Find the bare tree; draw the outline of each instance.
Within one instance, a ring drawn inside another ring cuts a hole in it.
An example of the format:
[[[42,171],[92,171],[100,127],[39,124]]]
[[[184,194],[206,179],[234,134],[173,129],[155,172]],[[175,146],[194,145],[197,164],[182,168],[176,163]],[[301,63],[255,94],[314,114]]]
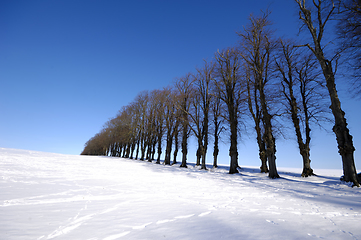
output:
[[[123,107],[119,114],[120,120],[122,124],[124,127],[123,139],[124,143],[124,148],[122,157],[131,158],[133,158],[133,154],[135,146],[138,140],[138,135],[136,134],[138,131],[138,117],[136,116],[135,105],[136,104],[132,103],[127,106]]]
[[[329,59],[325,56],[324,49],[325,46],[322,46],[321,42],[325,32],[325,27],[331,17],[335,12],[335,6],[332,1],[318,0],[313,0],[312,2],[313,8],[306,5],[306,0],[295,0],[298,6],[300,11],[299,13],[300,19],[306,26],[312,38],[312,45],[308,43],[304,45],[315,55],[322,69],[323,74],[325,78],[327,87],[331,101],[331,109],[334,117],[335,123],[333,130],[336,136],[339,152],[342,158],[344,175],[343,180],[347,182],[353,182],[355,186],[360,186],[357,177],[356,169],[354,161],[354,153],[355,149],[353,143],[352,137],[347,126],[347,122],[345,117],[345,113],[342,109],[340,100],[336,88],[334,66],[337,70],[337,60],[335,64],[334,59]],[[315,17],[315,22],[313,19]]]
[[[219,98],[224,102],[227,107],[227,116],[226,118],[229,124],[230,128],[230,148],[229,152],[230,158],[230,168],[229,173],[231,174],[239,172],[237,168],[239,167],[238,162],[238,152],[237,148],[238,136],[238,119],[239,107],[243,99],[244,87],[240,78],[240,70],[241,64],[239,52],[234,48],[230,48],[220,52],[219,51],[215,54],[216,64],[216,78],[214,79],[214,83],[219,92]]]
[[[202,154],[203,150],[203,134],[202,130],[203,122],[203,115],[201,107],[201,96],[199,92],[197,91],[195,86],[194,85],[195,90],[190,101],[190,107],[188,112],[187,112],[189,120],[189,127],[190,129],[193,133],[197,140],[198,148],[197,146],[196,157],[196,166],[199,166],[201,163]]]
[[[204,67],[201,69],[197,69],[198,74],[195,84],[197,88],[200,95],[200,102],[203,115],[202,128],[202,146],[201,150],[202,162],[202,169],[206,169],[206,156],[208,147],[209,137],[209,119],[210,107],[212,98],[211,91],[210,87],[212,79],[214,78],[215,64],[211,62],[209,63],[205,61]]]
[[[167,91],[165,100],[165,109],[164,107],[165,112],[164,117],[166,133],[166,147],[164,164],[166,165],[170,165],[172,147],[174,132],[174,127],[176,122],[176,118],[175,114],[176,106],[175,108],[176,101],[175,97],[176,97],[175,91],[173,89],[169,88]]]
[[[157,90],[153,90],[153,91],[149,93],[149,105],[147,111],[146,127],[147,149],[146,159],[150,162],[153,160],[155,152],[155,146],[157,142],[156,125],[156,116],[158,112],[159,104],[158,92]]]
[[[196,165],[200,165],[200,161],[202,160],[201,169],[206,169],[206,155],[208,146],[209,136],[209,120],[211,99],[210,84],[213,77],[214,71],[214,64],[205,62],[204,68],[197,69],[197,74],[193,76],[192,85],[194,92],[191,96],[190,101],[190,109],[187,113],[190,120],[189,126],[192,131],[197,139],[198,147],[196,155],[197,158]]]
[[[222,117],[223,113],[223,109],[222,102],[220,98],[220,94],[219,89],[218,89],[214,86],[213,85],[212,93],[213,97],[211,103],[211,110],[213,118],[212,117],[213,127],[214,146],[213,149],[213,168],[217,168],[218,166],[219,143],[220,136],[224,129],[223,123],[224,123],[225,118]]]
[[[146,130],[147,128],[146,124],[147,122],[147,114],[149,99],[149,95],[148,91],[141,91],[136,97],[134,102],[136,111],[136,116],[137,116],[139,120],[137,121],[138,125],[139,133],[139,138],[140,144],[138,144],[138,146],[140,145],[140,151],[141,155],[140,160],[144,160],[145,158],[145,153],[147,145],[147,138],[146,140],[147,134]]]
[[[343,54],[348,63],[347,68],[347,76],[351,78],[352,90],[356,95],[361,96],[361,0],[337,0],[339,8],[338,7],[339,11],[337,17],[338,21],[337,28],[338,37],[340,46],[340,50],[344,52]],[[348,71],[352,69],[355,71]]]
[[[85,145],[84,149],[81,154],[82,155],[106,155],[108,145],[107,140],[107,133],[104,128],[102,131],[98,133],[93,137],[86,142]]]
[[[157,148],[157,154],[158,154],[156,163],[160,165],[160,159],[162,152],[162,143],[163,137],[165,130],[164,121],[165,123],[165,110],[167,97],[170,90],[170,89],[166,88],[162,90],[155,90],[154,94],[156,99],[155,120],[155,129]]]
[[[259,94],[258,90],[257,85],[252,79],[251,77],[251,73],[249,68],[246,64],[245,69],[246,69],[247,89],[247,93],[248,107],[253,120],[255,124],[256,137],[259,150],[259,157],[261,161],[261,167],[260,165],[261,172],[267,173],[269,172],[267,162],[266,146],[264,140],[264,130],[262,127],[262,113],[259,101]]]
[[[192,84],[193,78],[192,80],[192,75],[189,73],[183,77],[179,78],[175,84],[177,90],[179,95],[178,98],[177,105],[177,109],[180,111],[179,118],[181,122],[182,128],[182,141],[181,145],[182,149],[182,162],[180,166],[181,167],[187,167],[188,142],[188,138],[190,133],[189,128],[189,111],[191,99],[193,93]]]
[[[179,117],[180,111],[177,111],[176,114],[176,121],[174,131],[174,143],[173,160],[172,165],[175,165],[177,162],[177,157],[179,149],[179,142],[180,124],[180,119]]]
[[[310,153],[311,131],[310,123],[314,122],[318,124],[327,120],[328,111],[325,107],[326,105],[324,101],[326,96],[325,87],[319,77],[320,73],[317,67],[317,61],[312,54],[305,53],[300,51],[300,48],[294,47],[296,45],[291,41],[285,41],[281,39],[281,52],[276,61],[278,72],[279,70],[282,87],[282,92],[285,98],[285,105],[287,110],[288,116],[290,116],[294,127],[301,156],[303,160],[303,166],[302,177],[307,177],[314,174],[310,164]]]
[[[269,105],[267,98],[266,88],[271,79],[270,74],[271,70],[272,52],[276,47],[275,42],[271,38],[271,33],[269,29],[270,23],[268,19],[269,13],[265,13],[259,17],[250,16],[250,24],[242,31],[237,34],[241,37],[241,44],[242,48],[241,55],[245,61],[249,70],[250,68],[249,75],[251,79],[252,77],[255,90],[259,92],[254,95],[258,95],[259,103],[261,108],[264,131],[263,140],[266,145],[266,153],[269,166],[269,178],[279,178],[276,166],[276,158],[275,154],[276,150],[275,140],[272,127],[272,116],[269,111]],[[259,145],[261,155],[262,147],[263,146]],[[263,159],[263,165],[265,160]]]

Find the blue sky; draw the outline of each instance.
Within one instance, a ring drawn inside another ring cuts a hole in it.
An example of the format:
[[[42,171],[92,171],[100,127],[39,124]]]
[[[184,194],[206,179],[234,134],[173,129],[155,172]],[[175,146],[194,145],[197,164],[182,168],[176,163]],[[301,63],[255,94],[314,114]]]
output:
[[[229,0],[215,1],[114,1],[93,1],[64,0],[52,1],[21,1],[1,0],[0,8],[0,147],[14,148],[71,154],[79,154],[82,150],[85,142],[101,129],[105,122],[116,115],[123,105],[128,105],[141,90],[159,89],[173,83],[174,79],[194,70],[198,66],[202,66],[204,59],[211,59],[215,51],[237,44],[238,38],[235,32],[240,30],[246,24],[250,13],[257,13],[269,7],[277,35],[295,36],[298,31],[297,10],[293,1],[287,0],[233,1]],[[312,165],[341,168],[341,160],[337,153],[334,134],[315,130],[313,134]],[[355,143],[356,148],[360,149],[359,102],[348,97],[347,91],[343,91],[341,98]],[[295,140],[280,140],[278,142],[278,166],[302,166]],[[240,165],[258,165],[257,150],[253,136],[241,138],[240,151]],[[224,151],[220,160],[228,163],[227,151]]]

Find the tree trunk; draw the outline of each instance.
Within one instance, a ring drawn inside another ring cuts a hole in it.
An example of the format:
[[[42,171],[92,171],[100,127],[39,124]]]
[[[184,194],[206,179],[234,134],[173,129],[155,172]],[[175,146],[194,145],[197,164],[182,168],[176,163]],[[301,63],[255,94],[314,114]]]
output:
[[[130,145],[132,144],[128,144],[126,152],[125,158],[129,158],[130,150]]]
[[[133,155],[135,146],[135,142],[133,141],[131,145],[130,154],[130,159],[133,159]]]
[[[255,85],[253,90],[253,96],[255,108],[255,112],[254,113],[252,99],[250,88],[250,79],[247,79],[247,83],[248,103],[248,107],[253,119],[255,124],[255,128],[257,136],[257,142],[259,150],[259,157],[261,161],[261,165],[260,167],[261,173],[268,173],[267,158],[266,150],[265,147],[265,143],[264,143],[260,124],[261,122],[261,116],[258,102],[257,89],[256,84],[253,85]]]
[[[261,168],[260,166],[261,173],[268,173],[269,171],[267,163],[267,158],[265,142],[263,141],[264,137],[260,131],[261,130],[259,126],[259,129],[255,131],[259,131],[259,133],[257,133],[257,140],[259,148],[259,155],[261,162]]]
[[[171,133],[167,133],[167,137],[166,150],[164,164],[166,165],[170,165],[170,161],[172,148],[173,137]]]
[[[151,160],[154,160],[155,158],[156,146],[157,142],[156,141],[156,137],[154,137],[152,145]]]
[[[179,134],[178,129],[175,134],[174,143],[174,147],[173,160],[172,165],[176,164],[177,162],[177,156],[179,148],[179,145],[178,136],[179,138],[178,134],[179,136],[178,132]]]
[[[302,151],[300,147],[302,158],[303,156],[303,171],[301,175],[302,177],[306,177],[314,175],[313,170],[310,165],[311,160],[310,159],[310,144],[311,138],[310,133],[311,131],[309,121],[310,118],[308,110],[306,95],[306,91],[303,89],[301,89],[302,100],[303,107],[304,111],[305,121],[305,129],[306,139],[302,149]],[[301,85],[301,88],[305,87]]]
[[[182,141],[182,145],[181,143],[182,149],[182,162],[180,166],[180,167],[184,167],[187,168],[187,162],[188,144],[188,126],[186,122],[185,124],[183,124]]]
[[[135,159],[138,159],[140,146],[140,138],[137,139],[137,143],[136,154]]]
[[[266,153],[269,165],[269,178],[279,178],[279,177],[276,166],[276,158],[275,154],[276,150],[275,145],[275,138],[273,137],[272,130],[271,117],[268,112],[266,100],[263,87],[262,88],[263,83],[260,83],[260,100],[263,116],[263,120],[264,124],[265,132],[264,136],[266,145]],[[259,81],[263,81],[261,78]]]
[[[200,166],[201,162],[201,154],[202,156],[201,151],[202,146],[201,148],[202,143],[200,141],[198,137],[198,147],[196,153],[196,166]]]
[[[231,159],[230,160],[230,168],[229,172],[230,174],[239,173],[238,168],[238,160],[237,141],[237,122],[238,122],[235,111],[234,110],[234,106],[229,106],[229,111],[231,134],[230,138],[231,143],[229,153]]]
[[[156,163],[159,164],[160,164],[160,159],[162,152],[162,135],[164,134],[160,133],[159,132],[158,137],[157,141],[158,139],[158,144],[157,151],[158,155]]]
[[[341,104],[337,93],[336,86],[331,64],[329,61],[325,60],[326,61],[321,62],[322,69],[326,79],[327,86],[329,93],[331,101],[331,109],[335,120],[335,124],[333,128],[336,138],[338,145],[339,153],[342,158],[344,177],[343,175],[343,180],[347,182],[353,182],[355,186],[360,186],[357,177],[356,169],[354,161],[354,153],[355,149],[353,145],[353,141],[348,129],[344,111],[341,108]]]
[[[213,154],[213,168],[217,168],[218,167],[217,163],[218,153],[219,155],[219,150],[218,143],[219,145],[218,129],[218,123],[216,122],[215,125],[215,133]],[[217,121],[218,120],[214,120],[216,121]]]
[[[141,141],[141,156],[140,160],[141,160],[143,161],[145,157],[146,145],[145,140],[146,142],[145,137],[143,137]]]
[[[203,138],[203,145],[201,155],[202,153],[202,165],[201,169],[207,170],[206,165],[206,158],[208,143],[208,110],[203,113],[205,114],[204,119],[202,132]],[[206,108],[208,109],[208,107]]]

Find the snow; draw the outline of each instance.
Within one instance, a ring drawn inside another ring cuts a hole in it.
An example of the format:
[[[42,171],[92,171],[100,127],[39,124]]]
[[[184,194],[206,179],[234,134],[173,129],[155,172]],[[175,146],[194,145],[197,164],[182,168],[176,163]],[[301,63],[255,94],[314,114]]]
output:
[[[66,155],[31,151],[0,148],[0,239],[86,239],[90,240],[141,239],[344,239],[361,239],[361,230],[359,226],[361,218],[361,189],[351,187],[339,181],[342,170],[314,170],[319,175],[308,178],[300,178],[301,169],[279,169],[281,179],[270,180],[265,174],[259,173],[258,167],[243,167],[240,174],[229,175],[225,166],[213,171],[204,171],[189,163],[188,169],[120,158]]]

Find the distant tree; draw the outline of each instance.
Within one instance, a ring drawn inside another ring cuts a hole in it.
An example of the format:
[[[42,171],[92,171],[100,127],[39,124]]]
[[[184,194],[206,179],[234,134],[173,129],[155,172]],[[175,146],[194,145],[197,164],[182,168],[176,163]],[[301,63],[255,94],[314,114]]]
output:
[[[193,93],[191,98],[190,99],[190,105],[189,110],[187,113],[189,121],[189,127],[195,137],[197,141],[196,162],[196,166],[200,166],[201,162],[203,147],[203,131],[202,133],[203,125],[203,115],[201,105],[201,97],[200,93],[196,90],[196,86],[192,86],[194,87],[194,93]],[[195,80],[197,79],[195,76]]]
[[[175,84],[175,86],[179,95],[178,94],[177,108],[180,112],[179,114],[179,118],[181,122],[182,128],[182,144],[181,142],[182,150],[182,162],[180,166],[181,167],[187,167],[188,142],[188,138],[190,133],[189,128],[189,119],[188,112],[189,114],[190,103],[192,96],[193,92],[192,85],[192,80],[193,82],[192,75],[189,73],[183,77],[179,78]]]
[[[209,127],[210,109],[211,99],[210,84],[214,74],[214,64],[205,62],[204,68],[197,68],[197,74],[193,75],[192,85],[193,93],[190,99],[190,110],[187,112],[190,122],[189,126],[197,140],[198,148],[196,154],[197,160],[195,165],[199,166],[201,162],[201,169],[206,169],[206,155],[208,146],[209,136]]]
[[[219,93],[219,97],[225,104],[227,108],[227,114],[226,118],[229,124],[231,134],[230,135],[230,148],[229,152],[230,160],[230,167],[229,174],[238,173],[238,152],[237,148],[238,136],[238,119],[239,107],[243,99],[244,87],[242,82],[240,78],[240,72],[241,62],[239,52],[234,48],[230,48],[220,52],[219,51],[215,54],[216,64],[216,76],[213,80],[214,84],[217,89]]]
[[[135,111],[136,113],[138,126],[137,126],[139,133],[138,131],[139,142],[138,146],[140,146],[140,151],[141,155],[140,160],[144,160],[145,158],[145,153],[147,145],[147,130],[146,132],[147,126],[146,127],[147,122],[147,118],[149,99],[149,95],[148,91],[141,91],[136,97],[134,103]]]
[[[104,128],[105,128],[108,133],[108,140],[110,145],[109,148],[109,155],[114,157],[119,155],[120,136],[121,132],[120,133],[121,130],[119,120],[119,116],[116,117],[110,120],[106,123]]]
[[[347,126],[347,122],[345,117],[345,113],[342,109],[340,100],[336,88],[334,66],[335,62],[334,59],[329,59],[325,54],[325,47],[321,43],[325,33],[325,27],[331,16],[335,14],[335,6],[332,1],[318,0],[312,1],[313,7],[306,5],[306,0],[295,0],[298,6],[300,19],[307,28],[312,38],[312,43],[304,44],[317,58],[322,70],[331,101],[331,109],[334,117],[335,123],[333,130],[335,133],[339,151],[342,158],[344,175],[343,180],[347,182],[353,182],[355,186],[360,186],[357,177],[356,169],[354,161],[354,153],[355,149],[353,143],[352,137]],[[313,19],[315,17],[315,22]]]
[[[212,117],[213,127],[214,146],[213,149],[213,168],[217,168],[218,166],[219,145],[219,142],[220,136],[224,129],[223,125],[225,118],[221,116],[223,116],[223,109],[222,102],[220,98],[220,94],[219,89],[218,89],[214,86],[213,85],[211,93],[212,91],[213,97],[211,103],[211,110],[213,118]]]
[[[201,147],[200,151],[202,159],[202,165],[201,169],[206,169],[206,156],[208,147],[209,139],[209,128],[210,110],[212,98],[211,91],[211,82],[214,77],[215,65],[213,62],[208,63],[206,60],[203,68],[197,70],[197,74],[195,82],[195,86],[200,97],[200,104],[203,117],[201,127]]]
[[[175,114],[176,108],[175,103],[176,105],[176,93],[173,89],[169,88],[164,92],[166,93],[165,100],[164,110],[165,110],[164,114],[164,118],[166,134],[166,147],[164,164],[166,165],[170,165],[172,147],[174,134],[174,129],[176,122],[176,118]]]
[[[113,141],[117,142],[118,147],[119,145],[119,149],[118,151],[117,156],[122,157],[126,157],[127,154],[129,158],[131,146],[135,147],[134,146],[135,142],[133,131],[134,123],[133,124],[134,118],[133,109],[131,105],[128,105],[123,107],[115,118],[109,121],[109,125],[105,126],[111,129],[111,131],[115,137]]]
[[[107,155],[108,147],[109,147],[108,142],[108,138],[107,133],[105,129],[102,130],[102,131],[98,133],[93,137],[86,142],[85,145],[84,149],[81,154],[82,155],[103,155],[103,156]]]
[[[173,160],[172,165],[175,165],[177,162],[177,157],[179,149],[179,134],[181,129],[180,128],[180,121],[179,114],[180,116],[180,112],[179,110],[175,112],[176,116],[176,121],[174,131],[174,143]]]
[[[120,113],[120,119],[121,123],[124,128],[124,132],[122,134],[124,148],[123,151],[123,157],[129,157],[130,153],[131,148],[132,149],[132,153],[134,152],[134,148],[138,138],[136,133],[138,130],[137,126],[138,126],[134,108],[134,104],[130,104],[128,105],[123,107]]]
[[[256,17],[250,14],[250,24],[242,31],[237,34],[241,37],[241,45],[242,49],[240,53],[246,64],[249,71],[249,77],[253,79],[254,88],[258,93],[256,97],[258,98],[262,114],[262,119],[264,130],[263,140],[266,145],[266,154],[269,165],[269,178],[279,178],[276,166],[276,155],[275,157],[276,149],[275,140],[272,127],[272,115],[269,111],[269,104],[267,96],[271,94],[266,92],[266,88],[272,78],[270,75],[272,66],[272,53],[275,49],[276,45],[271,37],[271,33],[269,29],[270,23],[268,19],[269,13],[264,13],[261,17]],[[266,171],[264,164],[265,164],[264,159],[262,159],[263,170]],[[261,145],[259,145],[261,155],[263,150]]]
[[[155,131],[157,146],[157,154],[158,154],[156,163],[160,164],[160,159],[162,152],[162,142],[165,129],[164,123],[165,121],[165,109],[168,92],[169,89],[166,88],[162,90],[155,90],[155,96],[157,104],[156,106],[155,113]]]
[[[156,127],[156,119],[157,109],[159,106],[158,100],[159,101],[157,94],[157,91],[153,90],[155,91],[150,92],[149,95],[149,101],[147,113],[146,124],[146,129],[147,135],[146,133],[147,141],[147,150],[146,159],[151,163],[154,158],[155,150],[156,142],[157,144]]]

